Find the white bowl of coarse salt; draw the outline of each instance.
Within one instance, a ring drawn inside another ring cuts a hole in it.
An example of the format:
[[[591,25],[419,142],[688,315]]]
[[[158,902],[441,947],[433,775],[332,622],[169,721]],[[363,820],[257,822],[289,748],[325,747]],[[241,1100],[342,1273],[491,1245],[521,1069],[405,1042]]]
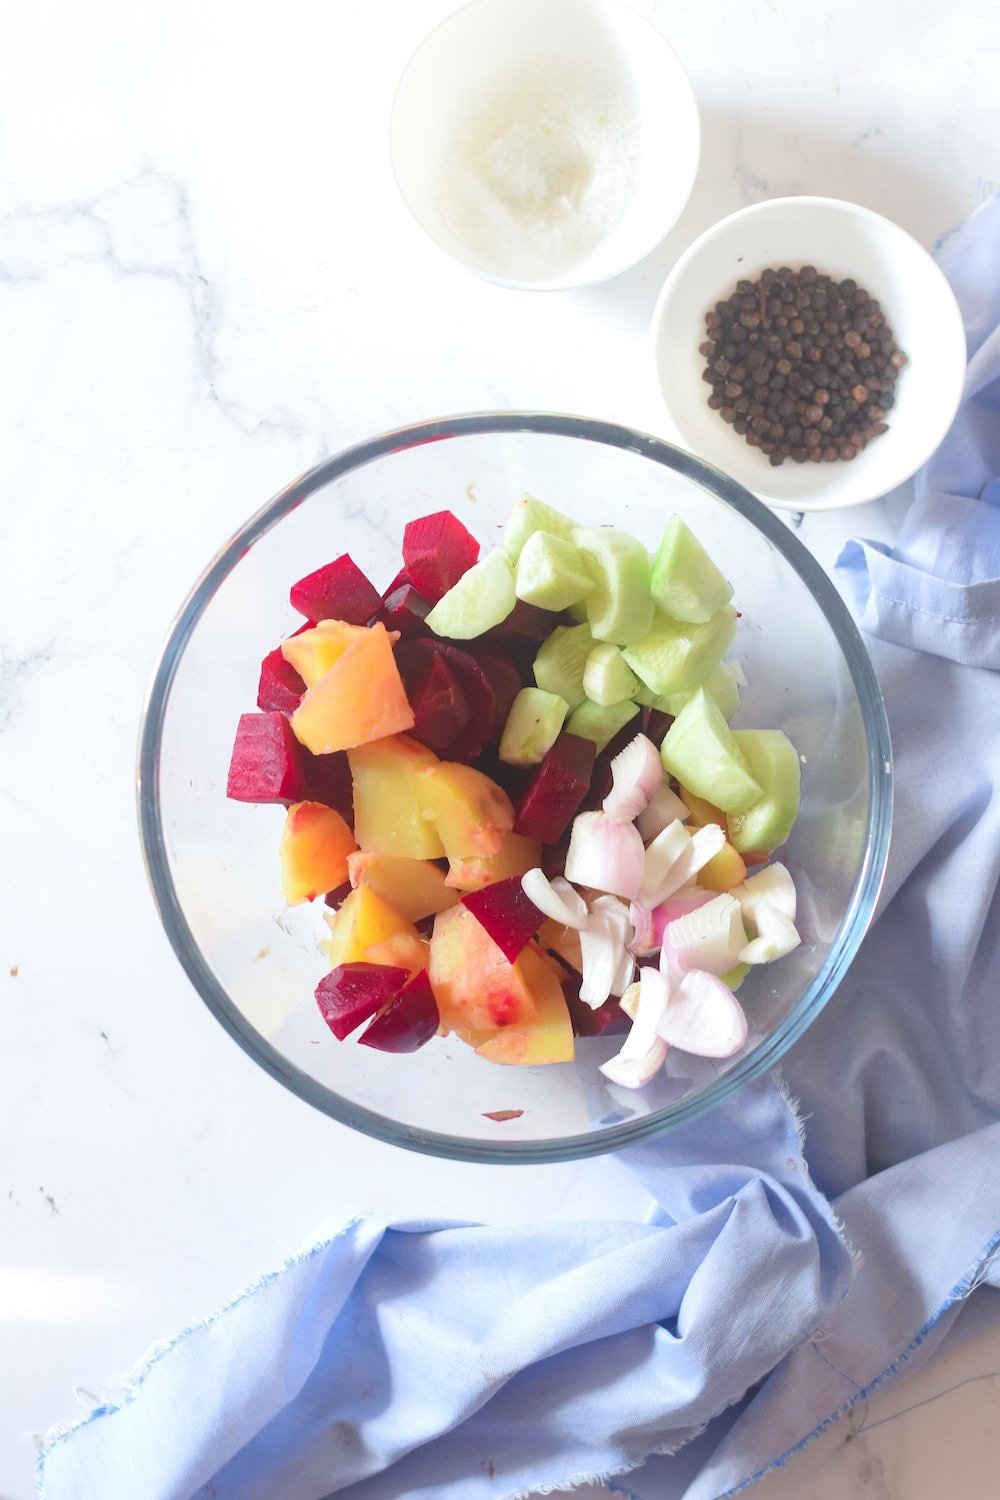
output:
[[[487,280],[523,290],[561,290],[600,282],[632,266],[659,243],[679,217],[693,185],[700,151],[700,125],[695,95],[676,55],[657,29],[621,0],[473,0],[430,32],[411,58],[397,87],[390,126],[391,161],[402,196],[422,229],[451,257]]]

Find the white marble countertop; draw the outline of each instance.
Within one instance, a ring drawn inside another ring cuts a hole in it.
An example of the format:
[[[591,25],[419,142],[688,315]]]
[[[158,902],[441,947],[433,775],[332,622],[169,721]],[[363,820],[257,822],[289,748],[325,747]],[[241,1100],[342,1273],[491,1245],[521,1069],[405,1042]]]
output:
[[[0,385],[0,795],[5,902],[0,1013],[0,1497],[24,1500],[32,1493],[33,1433],[74,1414],[73,1386],[96,1392],[155,1339],[204,1314],[304,1238],[342,1201],[366,1196],[379,1209],[502,1218],[581,1213],[602,1192],[610,1212],[628,1210],[631,1189],[607,1161],[562,1168],[478,1168],[413,1157],[351,1134],[284,1092],[233,1045],[190,988],[162,936],[144,880],[135,828],[132,773],[138,716],[152,662],[173,610],[209,554],[269,494],[321,456],[397,423],[461,410],[511,406],[584,412],[655,430],[663,426],[644,338],[656,292],[675,254],[717,216],[763,197],[802,190],[849,197],[892,216],[928,245],[970,211],[981,179],[1000,178],[995,108],[1000,32],[990,0],[943,7],[928,0],[850,0],[808,7],[781,0],[709,6],[689,0],[647,5],[688,66],[705,118],[703,169],[687,212],[663,249],[620,280],[584,292],[537,298],[504,291],[460,273],[420,236],[396,197],[384,147],[392,84],[414,43],[451,5],[439,0],[252,5],[65,3],[12,13],[0,62]],[[995,1492],[999,1380],[1000,1333],[952,1340],[917,1378],[842,1423],[755,1491],[765,1500],[876,1496],[886,1500],[979,1499]],[[807,520],[801,534],[828,563],[847,533],[890,534],[892,505]],[[918,1415],[883,1420],[924,1399]]]

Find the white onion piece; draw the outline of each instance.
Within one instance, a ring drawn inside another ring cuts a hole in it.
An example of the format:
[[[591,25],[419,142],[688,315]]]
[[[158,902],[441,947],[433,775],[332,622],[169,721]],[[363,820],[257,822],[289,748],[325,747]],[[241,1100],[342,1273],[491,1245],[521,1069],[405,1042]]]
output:
[[[552,889],[556,894],[574,914],[578,921],[577,925],[584,923],[588,915],[588,908],[586,900],[569,882],[564,876],[556,876],[550,881]]]
[[[758,935],[743,947],[739,955],[739,961],[750,964],[768,963],[784,956],[800,944],[801,939],[793,923],[785,915],[769,902],[761,900],[755,903],[753,918]]]
[[[665,932],[669,924],[707,904],[715,898],[716,893],[695,885],[686,887],[652,908],[651,917],[653,928],[653,947],[661,947]]]
[[[685,975],[671,995],[657,1026],[658,1035],[670,1045],[697,1056],[713,1058],[726,1058],[738,1051],[746,1041],[748,1029],[745,1013],[730,989],[716,976],[703,971],[693,971]]]
[[[663,763],[656,747],[646,736],[639,734],[611,760],[612,789],[604,800],[603,807],[606,814],[620,822],[632,822],[647,805],[664,780]]]
[[[636,825],[645,843],[649,843],[674,821],[684,822],[689,815],[689,810],[682,800],[665,782],[655,791],[648,804],[637,816]]]
[[[669,989],[666,979],[655,968],[647,967],[640,970],[638,997],[632,1026],[619,1053],[601,1066],[600,1070],[610,1081],[626,1087],[640,1087],[651,1079],[663,1064],[668,1048],[666,1041],[658,1034],[658,1026],[667,1012]]]
[[[638,902],[631,902],[629,908],[629,915],[631,930],[628,945],[632,953],[643,956],[655,951],[659,945],[656,939],[652,911]]]
[[[561,891],[557,891],[539,867],[534,867],[521,877],[522,890],[543,915],[566,927],[581,928],[586,920],[586,904],[578,897],[582,914],[576,910],[576,903],[571,904],[564,897]]]
[[[564,868],[565,878],[578,885],[589,886],[631,900],[636,898],[643,875],[645,852],[640,834],[631,823],[619,823],[603,812],[587,812],[577,816],[574,820]]]
[[[775,907],[794,923],[797,911],[797,897],[794,882],[787,868],[779,861],[762,868],[732,890],[732,894],[740,901],[752,921],[755,905],[760,901],[766,901]]]
[[[623,953],[620,965],[611,986],[611,994],[616,997],[621,997],[632,982],[636,966],[634,957],[626,948]]]
[[[686,971],[701,970],[718,975],[724,975],[739,962],[741,953],[747,944],[740,903],[729,894],[724,893],[716,896],[698,909],[678,918],[666,927],[665,940],[673,951],[680,968]]]
[[[695,829],[691,834],[681,826],[679,833],[675,832],[679,825],[673,824],[655,839],[646,851],[646,861],[638,899],[654,908],[694,880],[697,873],[725,846],[726,838],[723,829],[713,822]]]
[[[610,997],[625,955],[629,924],[627,909],[612,897],[600,897],[594,903],[585,926],[580,930],[582,974],[579,998],[595,1010]]]
[[[671,874],[687,851],[691,842],[691,834],[679,820],[675,820],[656,836],[645,851],[644,869],[639,891],[639,901],[652,908],[685,882],[681,878],[673,888],[662,893],[662,888],[670,880]]]

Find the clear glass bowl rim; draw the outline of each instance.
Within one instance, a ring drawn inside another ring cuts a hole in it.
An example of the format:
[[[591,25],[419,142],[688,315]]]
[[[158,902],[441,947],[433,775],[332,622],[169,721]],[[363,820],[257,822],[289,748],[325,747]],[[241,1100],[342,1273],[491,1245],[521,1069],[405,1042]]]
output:
[[[496,1164],[570,1161],[620,1150],[695,1120],[771,1068],[810,1025],[833,994],[858,949],[874,913],[887,862],[892,818],[892,775],[889,731],[882,695],[862,637],[827,573],[789,528],[747,490],[711,465],[659,438],[625,426],[572,415],[526,411],[468,413],[416,423],[358,442],[301,475],[251,516],[208,564],[178,611],[154,669],[141,720],[136,781],[140,842],[153,897],[168,939],[196,991],[222,1026],[267,1073],[327,1116],[384,1142],[445,1158]],[[786,1018],[755,1052],[698,1095],[636,1120],[555,1140],[519,1141],[494,1144],[410,1126],[386,1118],[336,1094],[290,1062],[249,1024],[217,979],[188,926],[169,869],[158,791],[163,728],[173,679],[188,642],[210,599],[252,546],[314,492],[338,477],[383,457],[443,438],[520,432],[587,440],[638,454],[685,476],[745,518],[770,542],[809,589],[836,638],[858,698],[865,728],[871,798],[865,851],[843,923],[819,972]]]

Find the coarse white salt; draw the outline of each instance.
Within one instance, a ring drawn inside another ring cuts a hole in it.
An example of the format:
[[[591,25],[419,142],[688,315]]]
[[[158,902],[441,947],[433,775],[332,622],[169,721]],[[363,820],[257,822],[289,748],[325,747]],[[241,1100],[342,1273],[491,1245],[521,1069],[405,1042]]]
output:
[[[634,96],[626,78],[580,60],[540,58],[503,73],[456,111],[450,132],[450,144],[441,164],[438,189],[443,220],[467,253],[489,271],[515,279],[533,279],[560,274],[584,257],[620,222],[636,190],[638,129]]]

